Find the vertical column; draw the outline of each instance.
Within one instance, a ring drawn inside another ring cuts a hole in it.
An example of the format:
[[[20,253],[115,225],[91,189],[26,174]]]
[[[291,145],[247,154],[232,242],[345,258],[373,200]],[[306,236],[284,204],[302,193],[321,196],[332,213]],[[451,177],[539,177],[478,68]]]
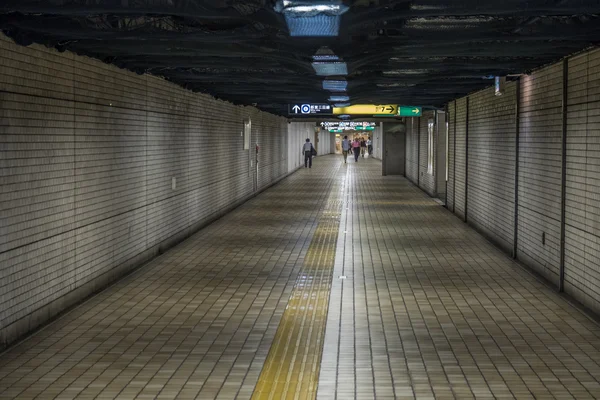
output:
[[[408,135],[413,133],[412,132],[413,125],[412,123],[412,119],[408,118],[404,118],[405,123],[405,127],[404,144],[405,159],[404,178],[405,176],[408,180],[408,156],[410,149],[409,151],[408,144]],[[408,121],[411,121],[410,131],[409,132],[408,125]]]
[[[562,109],[562,145],[561,150],[562,154],[561,165],[561,213],[560,252],[559,279],[559,292],[564,292],[565,260],[565,228],[566,206],[566,199],[567,153],[567,104],[568,100],[567,96],[568,86],[568,58],[563,61],[563,74]]]
[[[453,207],[452,212],[455,213],[456,203],[456,157],[457,151],[456,144],[457,130],[456,132],[457,124],[456,125],[457,118],[457,106],[458,100],[457,102],[457,98],[454,102],[454,116],[453,120],[454,126],[454,130],[453,141],[454,145],[453,149],[454,153],[453,158]]]
[[[513,246],[513,259],[517,259],[518,235],[518,207],[519,175],[519,163],[520,131],[520,105],[521,83],[520,77],[516,83],[517,85],[516,90],[515,129],[515,176],[514,183],[515,181],[514,191],[515,189],[514,198],[514,223]]]
[[[417,186],[420,187],[420,135],[421,117],[418,117],[417,120]]]
[[[446,104],[444,112],[446,117],[445,123],[443,128],[445,129],[444,134],[446,139],[445,164],[444,170],[445,190],[445,199],[444,201],[446,209],[448,205],[448,181],[449,159],[449,131],[448,126],[450,122],[450,117],[449,108],[447,104]]]
[[[465,205],[464,218],[464,222],[467,222],[468,218],[468,181],[469,159],[469,109],[470,97],[466,97],[466,111],[465,134],[465,194],[464,192],[465,198]]]

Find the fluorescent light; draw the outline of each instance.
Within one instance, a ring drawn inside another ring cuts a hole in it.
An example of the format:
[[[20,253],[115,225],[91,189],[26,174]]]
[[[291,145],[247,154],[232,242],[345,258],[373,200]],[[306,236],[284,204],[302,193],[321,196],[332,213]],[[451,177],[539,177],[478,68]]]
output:
[[[315,54],[317,55],[313,55],[312,57],[314,61],[338,61],[339,59],[340,58],[336,55],[332,54]]]
[[[338,14],[341,10],[341,6],[332,4],[316,4],[312,5],[300,5],[296,6],[290,5],[286,7],[285,12],[286,13],[310,14],[315,13],[325,13],[323,12]],[[290,1],[284,1],[284,7],[286,3],[289,4],[294,3]]]
[[[427,69],[397,69],[395,70],[389,70],[383,71],[383,74],[386,75],[396,76],[399,75],[418,75],[427,73],[430,71]]]
[[[303,16],[313,16],[317,14],[326,14],[332,16],[338,16],[344,13],[348,10],[348,7],[343,4],[341,0],[279,0],[275,6],[275,10],[284,14],[303,14]]]
[[[285,14],[286,23],[290,32],[290,36],[295,37],[322,37],[339,36],[340,18],[339,16],[318,15],[309,17],[298,17]]]
[[[343,80],[324,80],[323,83],[323,89],[326,90],[336,92],[342,92],[346,91],[347,87],[347,81]]]
[[[313,62],[312,65],[315,71],[318,76],[339,76],[348,74],[347,67],[346,63],[342,62]]]
[[[351,103],[346,102],[344,103],[338,103],[334,104],[334,107],[339,108],[343,107],[347,107],[351,105]]]
[[[340,61],[339,57],[336,55],[334,53],[330,48],[326,46],[322,46],[317,50],[316,54],[312,57],[314,61]]]
[[[275,6],[275,10],[283,14],[286,20],[291,36],[337,36],[339,32],[340,20],[340,16],[349,9],[343,4],[341,0],[279,0]]]
[[[349,96],[341,95],[331,95],[328,100],[331,102],[346,102],[350,100],[350,98]]]

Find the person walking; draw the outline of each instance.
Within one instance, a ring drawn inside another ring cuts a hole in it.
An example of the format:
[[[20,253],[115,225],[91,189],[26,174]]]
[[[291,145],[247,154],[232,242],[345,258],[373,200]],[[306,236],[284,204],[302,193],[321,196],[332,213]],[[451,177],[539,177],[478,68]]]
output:
[[[361,156],[364,158],[366,151],[367,147],[366,142],[362,137],[360,143],[361,152]]]
[[[352,146],[354,154],[355,162],[358,162],[358,160],[360,153],[360,142],[358,138],[355,138],[354,142],[353,140]]]
[[[351,149],[351,143],[347,136],[344,136],[344,138],[342,142],[342,152],[344,160],[344,163],[347,163],[347,159],[348,153]]]
[[[309,138],[307,138],[303,146],[305,168],[312,168],[312,161],[313,155],[316,155],[316,152]]]
[[[372,153],[373,149],[371,137],[368,137],[367,143],[367,147],[369,156],[372,156]]]

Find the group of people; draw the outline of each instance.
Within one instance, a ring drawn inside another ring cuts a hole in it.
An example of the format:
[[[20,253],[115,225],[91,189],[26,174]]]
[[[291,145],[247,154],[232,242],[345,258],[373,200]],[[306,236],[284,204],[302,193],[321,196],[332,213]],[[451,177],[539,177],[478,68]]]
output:
[[[349,152],[352,151],[354,155],[355,162],[358,162],[359,156],[365,157],[365,153],[368,156],[372,155],[372,142],[370,136],[367,140],[356,138],[351,142],[346,135],[342,142],[342,151],[344,159],[344,163],[347,163],[347,157]]]
[[[359,156],[363,157],[372,155],[372,142],[369,136],[367,140],[356,138],[351,142],[348,138],[348,136],[344,136],[344,140],[342,142],[342,151],[344,159],[344,163],[347,163],[347,158],[348,154],[352,149],[354,156],[355,162],[358,162]],[[317,155],[317,153],[309,138],[307,138],[302,149],[304,157],[305,168],[312,168],[312,158]]]

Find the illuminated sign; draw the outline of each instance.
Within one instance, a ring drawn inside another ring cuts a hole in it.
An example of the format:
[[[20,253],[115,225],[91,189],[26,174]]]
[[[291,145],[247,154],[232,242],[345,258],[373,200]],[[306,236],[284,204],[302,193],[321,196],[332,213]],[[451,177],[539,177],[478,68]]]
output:
[[[330,104],[295,104],[291,105],[288,105],[288,114],[293,115],[309,115],[313,114],[330,115],[332,114],[333,108]]]
[[[341,133],[345,131],[373,131],[378,124],[374,122],[366,122],[344,121],[339,122],[321,122],[321,126],[326,129],[330,132],[335,133]]]
[[[422,107],[406,106],[400,106],[398,112],[398,116],[407,117],[420,117],[422,114]]]
[[[420,117],[422,114],[422,107],[408,106],[401,106],[389,104],[385,105],[380,105],[365,104],[361,105],[353,105],[345,107],[333,107],[333,115],[347,114],[354,115],[369,115],[387,117],[393,117],[397,116],[404,117]]]
[[[333,112],[334,115],[346,114],[365,115],[385,115],[392,116],[396,115],[398,109],[398,105],[382,105],[365,104],[361,105],[355,105],[344,107],[334,107]]]

